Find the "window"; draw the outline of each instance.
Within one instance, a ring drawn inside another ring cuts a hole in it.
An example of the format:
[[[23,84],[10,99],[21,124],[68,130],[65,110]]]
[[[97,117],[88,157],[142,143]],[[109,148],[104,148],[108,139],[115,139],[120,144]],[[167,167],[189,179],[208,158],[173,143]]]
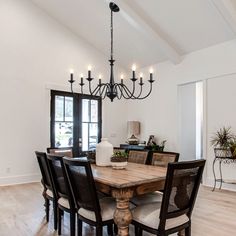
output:
[[[94,97],[92,96],[58,91],[51,91],[51,147],[73,147],[74,155],[83,155],[87,151],[95,149],[96,145],[99,141],[101,137],[101,99],[98,97]]]

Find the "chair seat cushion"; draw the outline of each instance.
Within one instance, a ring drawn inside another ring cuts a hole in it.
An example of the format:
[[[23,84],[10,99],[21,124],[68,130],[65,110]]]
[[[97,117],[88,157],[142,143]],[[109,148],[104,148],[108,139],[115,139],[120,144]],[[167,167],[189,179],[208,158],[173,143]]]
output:
[[[132,210],[133,220],[139,223],[147,226],[153,229],[157,229],[159,225],[159,217],[161,205],[161,202],[157,202],[155,203],[147,204],[139,206],[138,206]],[[165,229],[167,230],[183,224],[188,222],[190,220],[189,219],[185,213],[184,215],[166,220],[166,225]]]
[[[99,200],[100,204],[101,212],[102,221],[112,220],[113,218],[114,212],[116,208],[116,202],[114,198],[108,197],[106,197]],[[78,210],[78,214],[85,218],[90,220],[96,222],[95,212],[93,211],[88,210],[84,208],[81,208]]]
[[[53,193],[49,188],[48,190],[47,188],[46,193],[49,197],[53,198]]]
[[[68,199],[64,198],[65,197],[60,197],[58,200],[58,204],[65,208],[70,209],[70,207]]]
[[[139,195],[135,197],[132,198],[131,201],[134,205],[138,206],[151,203],[160,202],[162,201],[163,193],[158,191],[154,192],[141,195]]]

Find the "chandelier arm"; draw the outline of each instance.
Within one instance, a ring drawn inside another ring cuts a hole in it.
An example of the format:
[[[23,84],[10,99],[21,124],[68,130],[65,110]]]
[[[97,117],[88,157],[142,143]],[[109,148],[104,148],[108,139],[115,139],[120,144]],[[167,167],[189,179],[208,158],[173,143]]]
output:
[[[136,96],[134,96],[135,90],[135,82],[137,81],[133,81],[133,88],[131,94],[131,98]],[[129,89],[129,91],[130,91],[130,90]]]
[[[142,97],[136,98],[140,100],[147,98],[151,93],[152,91],[152,82],[150,82],[150,89],[148,93],[148,94],[143,97]]]
[[[73,89],[73,84],[72,82],[70,88],[71,86],[71,93],[74,94]]]
[[[109,83],[106,83],[105,86],[104,91],[105,89],[104,97],[101,98],[104,99],[105,99],[108,92],[109,87]]]
[[[91,81],[89,81],[89,92],[92,96],[93,95],[92,92],[91,85]]]
[[[122,85],[117,83],[115,83],[115,87],[117,95],[118,100],[119,100],[123,97],[122,90]],[[120,94],[119,96],[119,92],[120,90]]]
[[[98,84],[97,86],[94,90],[91,95],[93,96],[97,96],[99,92],[100,88],[100,86]]]
[[[124,98],[127,99],[132,99],[133,98],[133,94],[132,93],[125,84],[124,86],[123,84],[123,91],[125,92],[122,92]]]
[[[102,99],[104,99],[106,95],[106,91],[104,94],[105,89],[107,88],[107,84],[102,84],[101,88],[100,86],[99,94]]]
[[[139,95],[135,98],[138,99],[139,99],[142,93],[143,89],[143,85],[140,85],[140,90]]]

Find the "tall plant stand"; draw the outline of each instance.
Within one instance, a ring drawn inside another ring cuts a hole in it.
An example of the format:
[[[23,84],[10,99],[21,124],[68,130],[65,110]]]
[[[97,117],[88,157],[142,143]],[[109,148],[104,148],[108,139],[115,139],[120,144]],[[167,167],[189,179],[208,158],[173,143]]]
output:
[[[233,157],[230,149],[215,148],[214,150],[215,154],[215,158],[214,159],[212,169],[213,167],[214,183],[214,187],[212,191],[214,191],[216,187],[216,183],[219,182],[220,182],[219,190],[221,190],[222,186],[223,183],[234,184],[236,184],[236,181],[225,181],[222,176],[222,163],[225,164],[231,164],[236,163],[236,158]],[[217,178],[216,176],[215,169],[215,165],[218,160],[219,164],[219,168],[220,178]]]

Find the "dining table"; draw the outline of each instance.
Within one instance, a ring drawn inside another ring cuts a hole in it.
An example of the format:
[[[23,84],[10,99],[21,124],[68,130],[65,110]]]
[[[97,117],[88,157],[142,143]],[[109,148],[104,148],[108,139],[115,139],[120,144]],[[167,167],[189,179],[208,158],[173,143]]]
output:
[[[97,190],[108,195],[110,195],[116,199],[116,209],[114,213],[114,221],[118,228],[118,236],[129,236],[129,226],[132,221],[132,215],[130,207],[130,199],[135,196],[156,191],[159,190],[163,190],[165,182],[167,169],[166,167],[161,167],[157,166],[147,165],[132,163],[128,162],[127,166],[123,169],[114,169],[110,166],[107,167],[99,166],[92,164],[92,170]]]

